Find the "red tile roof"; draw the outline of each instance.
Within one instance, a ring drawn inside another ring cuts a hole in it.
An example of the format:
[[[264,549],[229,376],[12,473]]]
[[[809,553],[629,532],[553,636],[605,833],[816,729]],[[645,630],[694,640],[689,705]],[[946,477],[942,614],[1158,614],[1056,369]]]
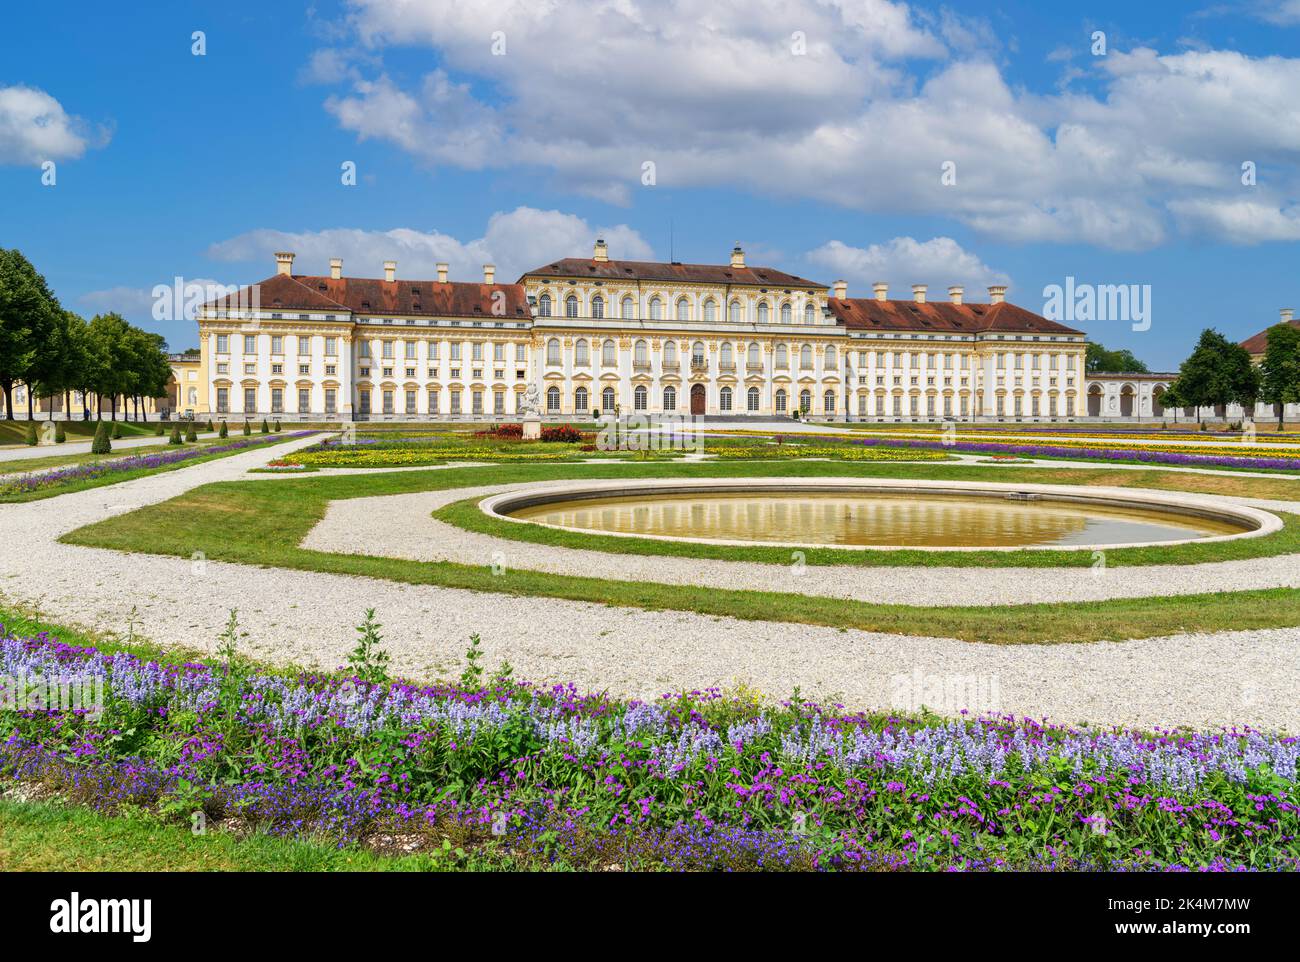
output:
[[[1008,302],[994,304],[937,302],[917,303],[911,300],[840,299],[828,298],[828,305],[833,314],[850,330],[873,330],[949,334],[994,332],[1016,334],[1081,335],[1085,333],[1052,321]]]
[[[521,278],[553,275],[567,278],[580,277],[614,280],[730,284],[740,284],[774,288],[796,287],[826,290],[828,285],[765,267],[733,267],[729,265],[711,265],[611,260],[606,261],[578,258],[565,258],[525,273]]]
[[[1265,351],[1267,347],[1267,335],[1269,329],[1266,329],[1239,343],[1250,355],[1262,355]],[[1287,322],[1291,327],[1300,327],[1300,319],[1294,319]]]
[[[349,312],[367,315],[409,315],[466,318],[493,318],[530,320],[532,316],[522,284],[485,284],[398,279],[392,282],[376,279],[277,274],[257,284],[261,310],[300,310]],[[215,309],[248,307],[251,287],[206,305]],[[494,296],[498,291],[504,295],[498,310]]]

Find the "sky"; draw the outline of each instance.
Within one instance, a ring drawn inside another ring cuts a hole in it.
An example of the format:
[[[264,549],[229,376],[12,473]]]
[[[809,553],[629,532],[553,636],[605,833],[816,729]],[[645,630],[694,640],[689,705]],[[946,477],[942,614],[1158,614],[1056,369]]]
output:
[[[900,298],[924,282],[933,300],[960,283],[968,300],[986,300],[988,284],[1007,284],[1009,300],[1044,313],[1053,288],[1129,285],[1142,312],[1062,318],[1112,349],[1129,348],[1156,370],[1174,370],[1207,325],[1240,340],[1278,321],[1279,309],[1300,305],[1300,0],[1054,4],[843,0],[375,0],[144,3],[13,4],[0,39],[0,246],[20,249],[45,276],[64,306],[87,316],[114,309],[183,349],[198,343],[194,323],[156,293],[160,286],[252,283],[274,273],[273,251],[296,251],[296,273],[325,273],[336,255],[350,276],[381,276],[383,260],[397,260],[399,277],[433,278],[437,261],[450,262],[452,279],[480,280],[485,262],[505,281],[562,256],[589,256],[594,238],[606,238],[612,258],[724,263],[738,242],[750,262],[849,287],[850,296],[867,296],[877,280]]]

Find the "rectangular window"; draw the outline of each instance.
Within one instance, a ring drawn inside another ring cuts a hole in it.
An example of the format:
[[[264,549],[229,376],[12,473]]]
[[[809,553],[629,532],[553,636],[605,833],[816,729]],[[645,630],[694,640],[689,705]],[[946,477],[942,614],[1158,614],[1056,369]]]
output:
[[[386,340],[382,342],[382,356],[386,359],[390,359],[394,357],[394,342]]]
[[[458,363],[461,359],[462,345],[458,342],[453,342],[450,346],[450,358],[453,363]]]
[[[505,412],[505,393],[499,391],[494,393],[494,413],[497,415],[503,415]]]
[[[435,390],[428,390],[428,414],[439,414],[439,391]]]
[[[494,343],[494,349],[493,353],[494,361],[499,362],[503,362],[505,359],[505,344],[501,343]]]
[[[243,342],[243,353],[248,354],[255,354],[257,351],[256,341],[257,341],[256,335],[244,335]]]
[[[417,357],[417,342],[413,341],[405,341],[404,356],[408,359],[413,359]]]
[[[526,361],[526,345],[522,344],[516,344],[516,362],[522,362]]]
[[[224,354],[229,353],[229,335],[223,334],[219,334],[216,338],[216,352],[219,354]]]
[[[369,390],[363,390],[359,392],[359,399],[360,413],[363,415],[369,415],[371,412],[371,398]]]
[[[472,413],[477,415],[483,413],[483,391],[472,391]]]
[[[371,357],[371,347],[370,342],[366,340],[361,340],[359,347],[359,355],[361,358],[368,359]]]
[[[332,414],[336,413],[337,395],[336,389],[330,388],[325,390],[325,410],[327,414]]]
[[[298,364],[298,371],[299,375],[308,375],[310,372],[310,364],[304,364]]]
[[[310,389],[304,388],[298,389],[298,411],[301,413],[306,413],[310,411]]]
[[[271,394],[271,407],[272,413],[283,413],[283,388],[273,388]]]
[[[383,414],[390,415],[394,413],[394,399],[392,390],[384,390],[382,395],[383,399]]]
[[[439,342],[434,341],[429,343],[428,352],[429,350],[429,362],[435,362],[439,360]]]
[[[416,406],[416,402],[417,392],[412,389],[405,391],[405,413],[409,415],[413,415],[417,413]]]
[[[281,355],[283,352],[283,337],[275,334],[271,339],[271,353],[274,355]]]
[[[461,392],[454,390],[450,392],[450,413],[458,416],[461,412]]]
[[[337,356],[337,337],[327,337],[325,340],[325,355],[332,357]]]
[[[217,389],[217,412],[223,414],[229,413],[229,388],[222,387]]]
[[[308,356],[311,352],[311,336],[297,336],[297,348],[299,356]]]
[[[246,388],[244,391],[244,411],[250,413],[257,411],[256,388]]]
[[[477,362],[482,361],[484,356],[483,351],[483,343],[477,341],[472,343],[472,360]]]

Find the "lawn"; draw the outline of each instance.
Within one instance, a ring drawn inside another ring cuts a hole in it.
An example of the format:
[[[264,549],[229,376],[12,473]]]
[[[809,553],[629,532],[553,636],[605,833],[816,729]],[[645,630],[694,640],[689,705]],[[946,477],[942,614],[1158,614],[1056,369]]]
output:
[[[102,521],[64,535],[64,542],[112,549],[189,557],[197,550],[212,560],[355,575],[513,595],[547,597],[652,610],[683,610],[719,617],[812,624],[911,635],[948,637],[986,643],[1083,642],[1157,636],[1185,632],[1300,626],[1300,590],[1279,589],[1077,603],[998,606],[911,607],[774,592],[746,591],[574,576],[441,562],[434,563],[304,550],[299,545],[332,500],[560,478],[843,476],[1006,480],[1005,469],[925,464],[874,464],[797,462],[776,463],[573,465],[517,465],[225,483],[200,487],[174,499]],[[1028,469],[1016,476],[1033,482],[1107,484],[1194,490],[1208,477],[1168,472]],[[1277,491],[1280,484],[1294,497],[1300,482],[1211,478],[1253,490]],[[1278,539],[1295,537],[1290,527]]]
[[[9,446],[26,446],[26,420],[9,421],[0,419],[0,447]],[[95,420],[86,421],[74,420],[62,422],[69,442],[91,440],[95,432],[97,424]],[[153,435],[157,421],[142,422],[124,421],[120,420],[109,423],[120,425],[123,435],[128,438]],[[39,432],[45,420],[38,417],[36,426]]]

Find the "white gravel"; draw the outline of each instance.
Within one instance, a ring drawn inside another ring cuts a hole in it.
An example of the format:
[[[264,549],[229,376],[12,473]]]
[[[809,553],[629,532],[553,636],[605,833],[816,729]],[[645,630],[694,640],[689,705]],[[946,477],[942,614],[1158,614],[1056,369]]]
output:
[[[552,573],[732,589],[763,590],[921,606],[1048,603],[1244,590],[1267,587],[1300,587],[1300,556],[1291,555],[1202,564],[1115,567],[1037,568],[798,566],[685,557],[621,554],[537,544],[471,532],[431,518],[431,512],[452,502],[521,488],[536,489],[573,486],[573,481],[504,485],[332,501],[323,520],[306,536],[301,546],[312,550],[516,568]],[[1096,487],[1088,490],[1133,496],[1132,490]],[[584,488],[617,486],[618,480],[583,483]],[[1283,502],[1287,510],[1300,510],[1300,505]]]
[[[125,632],[135,607],[134,630],[163,645],[211,650],[230,608],[238,606],[249,652],[268,661],[333,667],[343,662],[365,607],[376,607],[397,671],[420,677],[456,674],[470,632],[482,633],[489,670],[508,658],[519,676],[541,681],[566,681],[623,695],[651,695],[667,690],[745,683],[778,698],[798,686],[810,697],[833,697],[852,707],[1000,710],[1073,722],[1215,725],[1245,722],[1272,729],[1300,730],[1300,629],[1186,635],[1115,643],[1002,646],[622,608],[408,585],[363,578],[136,555],[58,544],[59,534],[124,510],[167,499],[201,483],[233,479],[308,439],[121,484],[19,505],[0,505],[0,595],[13,602],[38,605],[46,617],[98,630]]]

